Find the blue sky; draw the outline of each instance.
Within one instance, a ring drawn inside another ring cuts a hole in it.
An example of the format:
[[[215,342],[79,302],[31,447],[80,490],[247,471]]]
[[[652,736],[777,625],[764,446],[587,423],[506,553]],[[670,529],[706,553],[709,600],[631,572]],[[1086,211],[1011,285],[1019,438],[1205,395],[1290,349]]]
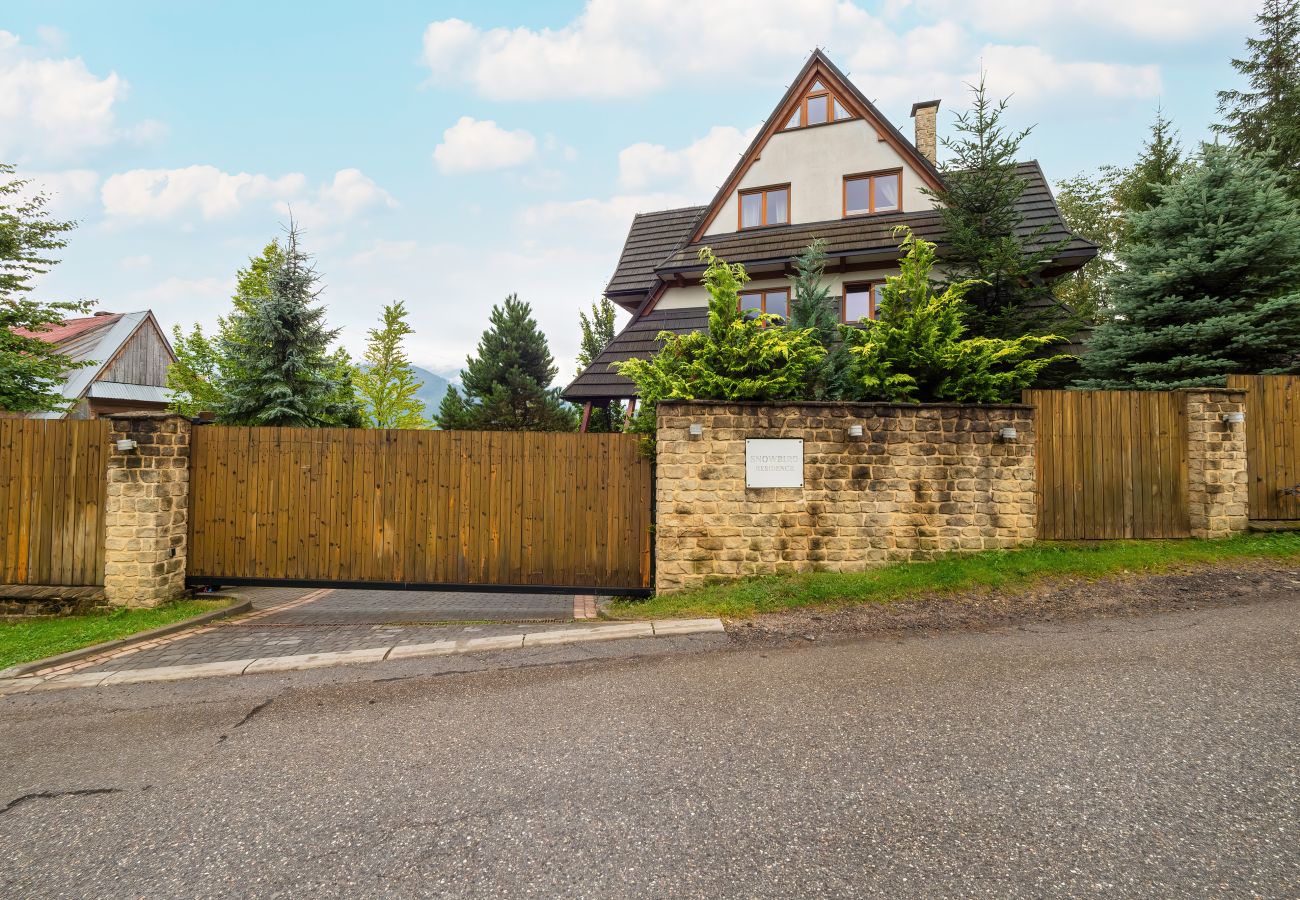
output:
[[[444,372],[457,370],[484,327],[491,305],[513,290],[533,304],[566,379],[572,374],[579,311],[600,295],[634,211],[706,202],[813,47],[820,45],[906,134],[911,101],[941,97],[940,134],[966,101],[963,85],[983,68],[994,91],[1012,95],[1011,121],[1036,128],[1024,147],[1054,179],[1132,157],[1159,102],[1191,143],[1208,135],[1216,89],[1238,83],[1229,62],[1252,32],[1256,4],[1197,0],[779,0],[591,0],[587,3],[428,3],[74,2],[7,0],[0,14],[0,155],[54,195],[56,212],[81,221],[61,264],[40,286],[43,298],[97,298],[106,310],[152,308],[164,324],[212,323],[228,307],[235,271],[279,231],[291,207],[324,276],[324,300],[347,348],[358,354],[383,302],[402,298],[412,311],[414,362]]]

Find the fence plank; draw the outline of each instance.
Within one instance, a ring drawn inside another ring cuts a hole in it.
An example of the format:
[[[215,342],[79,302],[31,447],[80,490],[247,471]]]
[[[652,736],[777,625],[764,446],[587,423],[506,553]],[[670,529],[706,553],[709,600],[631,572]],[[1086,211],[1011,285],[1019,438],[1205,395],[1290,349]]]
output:
[[[1084,540],[1186,537],[1190,534],[1187,491],[1186,426],[1183,396],[1174,393],[1107,391],[1055,391],[1027,390],[1022,400],[1036,406],[1038,537],[1045,540]]]
[[[1300,488],[1300,376],[1284,375],[1231,375],[1227,387],[1246,391],[1246,420],[1249,516],[1257,520],[1300,520],[1300,496],[1285,491]]]
[[[103,584],[104,538],[103,509],[107,478],[106,467],[109,421],[5,419],[0,420],[0,585],[98,586]]]
[[[203,426],[193,441],[189,574],[201,577],[450,584],[647,588],[651,582],[651,468],[633,435],[603,435],[318,429],[313,430]]]

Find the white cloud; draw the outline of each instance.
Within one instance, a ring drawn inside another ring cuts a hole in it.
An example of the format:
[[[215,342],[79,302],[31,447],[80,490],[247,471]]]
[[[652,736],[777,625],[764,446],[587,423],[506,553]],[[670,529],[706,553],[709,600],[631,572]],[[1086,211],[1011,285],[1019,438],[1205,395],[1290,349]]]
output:
[[[1017,100],[1033,103],[1062,92],[1082,89],[1095,98],[1141,98],[1158,96],[1162,89],[1161,74],[1156,65],[1132,65],[1059,61],[1040,48],[1024,46],[991,45],[983,48],[982,57],[988,73],[989,88],[998,96],[1014,94]]]
[[[506,131],[491,120],[479,120],[463,115],[456,124],[444,131],[442,142],[435,147],[433,157],[440,171],[446,174],[458,174],[515,167],[535,159],[538,142],[532,134],[524,130]]]
[[[568,242],[581,242],[590,246],[599,246],[605,253],[616,252],[622,244],[633,217],[637,213],[689,206],[702,201],[688,194],[668,193],[618,195],[605,199],[588,198],[569,201],[555,201],[524,208],[516,218],[529,244]]]
[[[88,211],[96,197],[101,177],[95,172],[86,168],[49,172],[19,173],[20,177],[29,182],[24,191],[24,195],[44,194],[48,201],[50,212],[56,216],[75,217]]]
[[[390,194],[358,169],[348,168],[337,172],[330,183],[320,187],[312,198],[298,203],[287,200],[281,201],[276,207],[286,214],[292,212],[293,216],[307,226],[323,226],[349,220],[362,213],[376,208],[391,209],[398,205]]]
[[[624,190],[636,191],[671,188],[677,190],[695,192],[703,203],[717,189],[758,132],[757,125],[745,131],[729,126],[715,126],[703,137],[680,150],[670,150],[662,145],[643,142],[632,145],[619,152],[619,184]]]
[[[310,191],[305,175],[293,172],[279,177],[246,173],[228,173],[207,164],[174,169],[139,169],[113,175],[105,181],[101,193],[105,213],[112,221],[170,221],[198,217],[206,221],[229,218],[260,202],[282,215],[288,212],[313,225],[337,224],[375,207],[395,207],[394,198],[358,169],[339,170],[330,182]]]
[[[139,131],[121,127],[117,121],[116,109],[127,93],[127,83],[115,71],[102,76],[92,73],[80,57],[56,58],[45,55],[59,46],[46,33],[47,48],[42,51],[24,45],[16,34],[0,30],[0,159],[47,162],[75,159],[128,137],[151,137],[159,127],[152,122]]]
[[[1252,21],[1257,4],[1248,0],[1079,0],[918,0],[916,6],[923,13],[934,17],[965,20],[988,33],[1017,36],[1076,35],[1081,31],[1103,31],[1112,36],[1129,37],[1166,42],[1179,41],[1214,35],[1225,29],[1240,31]]]
[[[849,0],[716,0],[704,6],[671,0],[588,0],[580,15],[558,29],[483,29],[456,18],[431,23],[424,34],[424,59],[434,84],[466,83],[484,97],[501,100],[629,97],[679,85],[734,83],[781,85],[816,45],[844,63],[861,88],[873,98],[899,104],[959,89],[981,69],[981,52],[995,51],[983,66],[1013,64],[1024,68],[1005,73],[1007,83],[1035,84],[1034,95],[1095,92],[1099,96],[1153,96],[1159,89],[1158,71],[1151,66],[1066,57],[1037,43],[1052,36],[1068,39],[1073,28],[1118,22],[1122,33],[1143,39],[1193,37],[1241,20],[1242,4],[1235,2],[1227,12],[1208,0],[1155,0],[1151,4],[1102,0],[1112,19],[1089,0],[1061,0],[1031,4],[1016,0],[981,0],[971,5],[985,12],[978,16],[956,0],[925,0],[888,6],[882,17]],[[933,21],[906,29],[894,28],[898,8],[911,5]],[[990,36],[1031,38],[1033,43],[1006,44],[988,40]],[[744,22],[743,39],[737,38],[737,22]]]

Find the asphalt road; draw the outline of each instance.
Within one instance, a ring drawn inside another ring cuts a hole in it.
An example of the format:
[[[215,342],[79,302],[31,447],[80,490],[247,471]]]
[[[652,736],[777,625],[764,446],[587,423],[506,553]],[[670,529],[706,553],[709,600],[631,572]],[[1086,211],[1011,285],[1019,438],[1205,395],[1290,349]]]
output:
[[[1272,601],[1221,608],[993,633],[735,652],[682,643],[674,655],[565,662],[559,655],[528,660],[556,665],[433,675],[417,664],[31,695],[0,701],[0,896],[180,896],[783,897],[806,896],[1232,896],[1297,897],[1300,883],[1300,601]]]

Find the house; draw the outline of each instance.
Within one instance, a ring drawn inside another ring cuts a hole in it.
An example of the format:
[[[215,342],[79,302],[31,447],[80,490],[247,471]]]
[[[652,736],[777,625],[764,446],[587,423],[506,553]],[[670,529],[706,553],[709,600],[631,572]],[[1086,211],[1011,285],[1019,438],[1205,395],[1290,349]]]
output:
[[[125,313],[98,312],[91,316],[65,320],[62,324],[37,331],[19,331],[25,336],[38,338],[56,345],[60,352],[79,362],[90,361],[92,365],[70,370],[61,390],[62,396],[72,403],[67,412],[34,413],[31,417],[87,419],[110,413],[165,410],[171,394],[165,387],[167,368],[176,361],[174,351],[150,310]]]
[[[744,264],[752,279],[741,299],[743,307],[784,315],[790,301],[793,261],[815,237],[824,240],[828,256],[827,281],[847,323],[873,316],[883,279],[898,272],[896,226],[908,225],[917,236],[936,243],[942,261],[945,232],[933,198],[924,191],[941,188],[943,177],[936,167],[938,99],[914,103],[915,140],[906,139],[820,50],[814,52],[709,204],[636,215],[605,295],[633,316],[604,352],[561,393],[565,399],[588,407],[635,399],[635,386],[611,368],[611,363],[654,354],[659,332],[687,333],[707,328],[707,293],[699,280],[705,268],[697,256],[706,245],[727,262]],[[1021,231],[1044,245],[1066,242],[1044,273],[1051,278],[1078,269],[1097,254],[1097,246],[1068,232],[1041,168],[1032,160],[1017,167],[1026,187],[1020,200]]]

